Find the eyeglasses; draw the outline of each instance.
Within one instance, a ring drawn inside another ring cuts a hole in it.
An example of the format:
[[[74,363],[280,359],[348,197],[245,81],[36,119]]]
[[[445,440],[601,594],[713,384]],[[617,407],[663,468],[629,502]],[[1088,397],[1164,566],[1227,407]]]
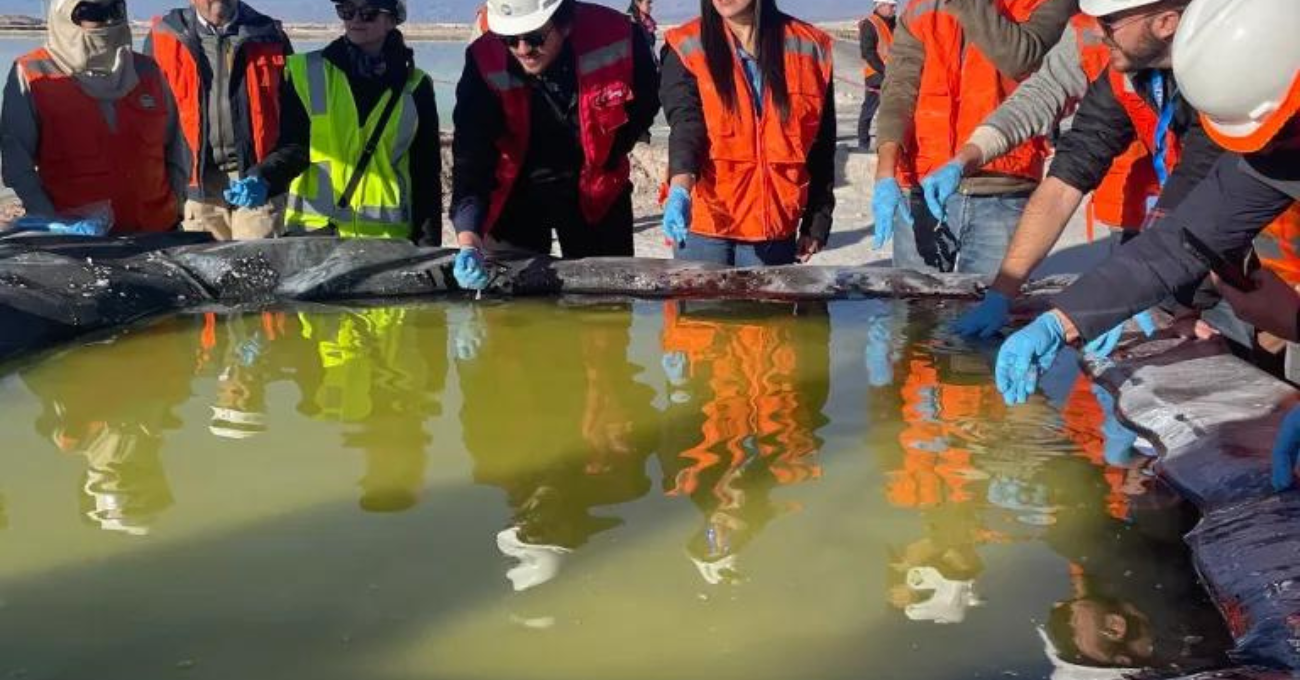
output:
[[[341,20],[346,21],[358,20],[365,23],[374,22],[380,15],[390,13],[385,9],[364,6],[360,7],[340,4],[336,4],[336,14]]]
[[[553,25],[549,27],[520,35],[512,36],[498,36],[505,46],[510,49],[514,49],[522,42],[533,49],[539,49],[546,43],[550,35],[554,29]]]
[[[1138,21],[1153,16],[1151,13],[1141,13],[1139,14],[1117,19],[1113,15],[1098,18],[1098,22],[1104,35],[1108,38],[1113,38],[1114,34],[1121,28]]]
[[[81,2],[73,10],[71,17],[73,22],[79,24],[86,22],[105,24],[114,24],[126,21],[127,13],[125,2],[120,0],[106,4],[95,2]]]

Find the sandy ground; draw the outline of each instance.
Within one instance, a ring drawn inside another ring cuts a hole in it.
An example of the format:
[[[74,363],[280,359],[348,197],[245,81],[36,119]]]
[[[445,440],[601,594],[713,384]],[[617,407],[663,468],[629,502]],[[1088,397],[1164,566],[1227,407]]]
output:
[[[837,45],[836,58],[840,75],[836,84],[839,140],[835,222],[828,248],[812,260],[812,264],[888,266],[891,256],[890,247],[877,251],[871,247],[874,224],[870,203],[876,158],[875,154],[856,152],[856,125],[863,89],[856,77],[856,44],[841,40]],[[671,248],[665,244],[659,229],[661,214],[656,198],[666,165],[666,141],[669,131],[661,124],[652,131],[652,145],[639,145],[633,155],[634,174],[637,190],[635,198],[636,226],[636,252],[638,256],[664,258],[671,256]],[[1083,215],[1077,214],[1049,259],[1039,270],[1039,275],[1081,272],[1105,257],[1105,244],[1088,244]],[[11,192],[0,186],[0,224],[15,212],[17,206]],[[444,224],[444,243],[455,243],[449,224]]]

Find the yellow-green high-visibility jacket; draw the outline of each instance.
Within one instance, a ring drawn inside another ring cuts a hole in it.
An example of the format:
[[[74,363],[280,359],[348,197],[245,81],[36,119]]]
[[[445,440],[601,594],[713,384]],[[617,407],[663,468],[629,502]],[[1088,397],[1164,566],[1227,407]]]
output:
[[[286,220],[287,227],[314,230],[334,225],[342,238],[410,238],[412,233],[411,184],[409,150],[418,128],[418,113],[412,94],[426,74],[414,68],[383,132],[376,151],[350,203],[341,209],[337,204],[393,91],[387,91],[362,123],[345,72],[329,62],[320,51],[291,56],[286,65],[292,86],[310,116],[310,167],[289,186]]]

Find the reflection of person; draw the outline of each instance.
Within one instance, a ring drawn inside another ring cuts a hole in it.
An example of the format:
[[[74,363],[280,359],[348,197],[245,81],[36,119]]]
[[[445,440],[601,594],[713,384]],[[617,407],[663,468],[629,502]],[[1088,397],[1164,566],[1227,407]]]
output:
[[[457,362],[464,398],[461,419],[465,444],[474,462],[474,481],[503,489],[512,514],[511,525],[497,536],[498,550],[517,561],[507,574],[516,590],[529,590],[555,577],[566,555],[586,544],[593,536],[622,524],[621,518],[592,514],[593,507],[623,504],[645,495],[651,486],[643,466],[652,446],[650,422],[652,390],[633,379],[638,370],[626,359],[631,318],[627,305],[543,313],[521,324],[519,307],[476,305],[473,311],[479,348]]]
[[[738,554],[784,509],[770,497],[774,489],[819,478],[821,470],[815,459],[822,442],[815,432],[828,421],[823,414],[829,381],[829,319],[825,305],[797,305],[792,315],[787,305],[763,306],[696,302],[666,304],[664,349],[676,374],[669,377],[684,398],[672,399],[660,453],[667,494],[688,496],[704,515],[704,527],[690,539],[687,550],[705,582],[712,584],[736,581],[739,577]]]
[[[250,327],[252,318],[242,315],[233,315],[224,319],[224,345],[217,378],[217,394],[213,404],[209,430],[214,436],[231,440],[244,440],[253,438],[267,429],[266,385],[271,377],[266,353],[277,340],[275,320],[284,316],[262,313],[260,326]],[[218,348],[217,320],[215,315],[204,315],[206,333],[202,337],[200,345],[208,358],[198,366],[201,372],[206,366],[206,362]]]
[[[57,0],[50,2],[46,45],[17,59],[5,88],[0,124],[3,184],[14,189],[28,214],[68,221],[69,230],[94,233],[110,222],[114,233],[171,231],[180,220],[180,203],[190,176],[190,156],[171,91],[155,61],[131,50],[132,38],[125,0]],[[112,205],[107,214],[101,206]]]
[[[174,321],[130,334],[109,344],[86,346],[22,372],[23,380],[44,405],[36,424],[36,431],[64,452],[81,454],[88,463],[78,502],[84,517],[103,529],[135,535],[147,534],[160,515],[174,503],[161,458],[165,432],[182,426],[172,410],[189,398],[191,345],[168,346],[165,341],[176,337],[188,342],[192,336],[181,332],[182,321]],[[135,387],[129,398],[122,398],[123,385]],[[139,379],[143,374],[151,377],[146,382]]]
[[[1181,536],[1195,522],[1195,512],[1170,491],[1157,486],[1130,509],[1129,516],[1122,521],[1109,515],[1105,500],[1109,489],[1099,469],[1079,457],[1050,460],[1045,466],[1045,482],[1053,489],[1059,521],[1047,530],[1046,543],[1072,564],[1073,596],[1053,607],[1044,629],[1056,658],[1052,661],[1091,668],[1176,667],[1182,672],[1213,667],[1224,661],[1223,653],[1233,645],[1220,617],[1197,580],[1189,551]]]
[[[985,570],[985,564],[976,549],[978,544],[987,540],[989,534],[982,529],[973,504],[954,502],[927,509],[924,514],[929,534],[891,555],[888,574],[888,602],[914,621],[927,621],[940,624],[958,624],[964,622],[968,609],[981,604],[975,588],[975,580]]]
[[[299,370],[296,376],[306,397],[302,411],[311,417],[344,424],[343,446],[364,452],[365,472],[360,481],[360,508],[372,512],[401,512],[416,505],[425,483],[426,450],[431,438],[424,428],[425,419],[438,414],[447,367],[442,353],[426,349],[446,347],[445,326],[411,318],[420,312],[396,307],[322,313],[300,313],[303,339],[315,345],[318,366],[311,370]]]

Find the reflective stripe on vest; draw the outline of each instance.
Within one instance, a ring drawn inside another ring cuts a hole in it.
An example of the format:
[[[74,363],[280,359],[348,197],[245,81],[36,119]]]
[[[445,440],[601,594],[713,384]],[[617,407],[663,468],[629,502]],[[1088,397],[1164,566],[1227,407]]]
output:
[[[702,42],[702,23],[699,19],[668,32],[667,43],[698,83],[709,148],[694,189],[691,231],[697,234],[746,242],[782,240],[794,237],[807,206],[811,177],[806,163],[819,134],[825,107],[833,105],[824,96],[833,76],[831,37],[800,20],[788,19],[785,26],[785,74],[790,96],[790,116],[784,120],[767,87],[761,96],[765,97],[761,115],[756,110],[749,87],[735,86],[735,108],[728,108],[719,96]],[[747,82],[738,59],[732,58],[734,84]]]
[[[311,118],[310,166],[290,187],[286,217],[286,225],[313,230],[334,225],[342,237],[409,238],[412,231],[410,208],[411,194],[408,152],[420,124],[412,93],[425,76],[418,68],[413,71],[390,119],[384,129],[376,152],[349,206],[338,207],[341,194],[355,170],[355,166],[392,93],[388,91],[378,100],[363,126],[357,118],[357,108],[345,73],[330,63],[320,51],[289,58],[288,66],[291,83]]]
[[[42,47],[16,60],[16,68],[28,86],[30,101],[41,133],[34,160],[41,185],[58,214],[76,215],[110,202],[115,234],[170,231],[179,221],[178,202],[171,185],[167,163],[171,120],[166,83],[154,61],[142,55],[131,53],[140,82],[129,93],[112,102],[116,125],[110,127],[102,109],[103,104],[86,94],[76,80],[59,69],[49,52]]]
[[[897,178],[904,186],[915,186],[919,179],[947,163],[973,131],[1015,91],[1019,83],[1000,73],[990,59],[964,35],[964,29],[956,16],[944,8],[945,0],[912,0],[901,13],[900,21],[925,46],[925,60],[913,115],[914,123],[898,166]],[[1045,140],[1038,136],[981,168],[980,173],[1017,177],[1034,182],[1041,180],[1048,150]],[[989,0],[995,4],[1001,14],[1018,23],[1025,22],[1045,0]]]
[[[618,132],[628,121],[626,107],[636,96],[633,90],[634,66],[632,51],[633,26],[626,15],[605,7],[579,2],[575,6],[574,25],[569,40],[575,54],[578,85],[579,141],[584,153],[584,164],[579,170],[579,206],[584,219],[590,226],[599,223],[631,184],[631,169],[628,157],[610,158]],[[513,58],[500,41],[491,36],[483,36],[470,45],[470,54],[483,78],[500,102],[505,123],[502,137],[495,142],[500,155],[496,170],[496,181],[483,229],[486,234],[494,229],[512,194],[528,150],[531,136],[531,91],[524,80],[510,69]]]

